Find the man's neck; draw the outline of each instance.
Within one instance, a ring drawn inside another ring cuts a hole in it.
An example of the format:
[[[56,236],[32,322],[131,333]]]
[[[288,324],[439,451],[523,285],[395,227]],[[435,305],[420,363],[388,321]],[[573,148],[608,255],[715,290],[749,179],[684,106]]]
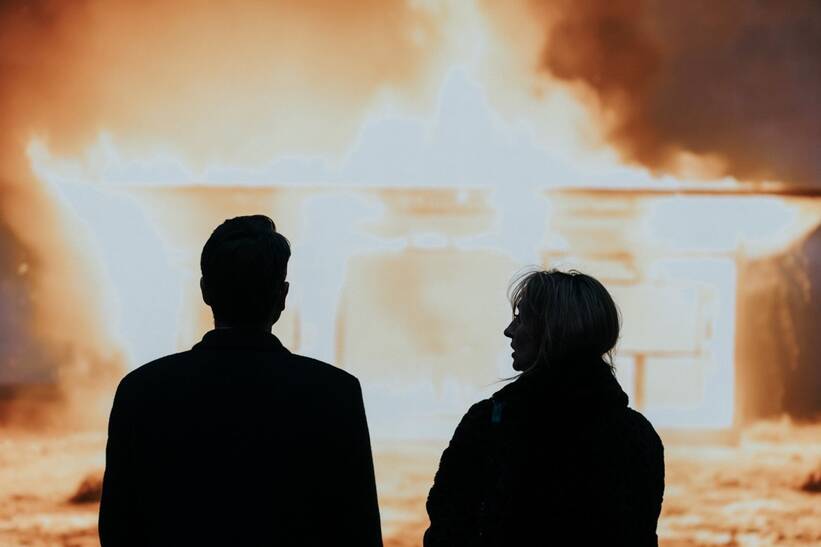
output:
[[[215,330],[233,330],[256,331],[270,333],[272,329],[272,325],[232,325],[219,322],[215,322]]]

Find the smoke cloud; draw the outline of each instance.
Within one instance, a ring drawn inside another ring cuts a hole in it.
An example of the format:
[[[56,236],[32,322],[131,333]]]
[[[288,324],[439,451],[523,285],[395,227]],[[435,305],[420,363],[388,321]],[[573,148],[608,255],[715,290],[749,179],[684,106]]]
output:
[[[578,84],[593,95],[608,137],[626,159],[659,171],[676,172],[681,151],[717,161],[721,173],[747,182],[772,180],[803,187],[821,185],[821,108],[817,105],[821,90],[821,3],[811,0],[780,1],[776,0],[679,1],[673,0],[559,0],[532,1],[529,6],[544,22],[546,33],[539,67],[557,79]]]

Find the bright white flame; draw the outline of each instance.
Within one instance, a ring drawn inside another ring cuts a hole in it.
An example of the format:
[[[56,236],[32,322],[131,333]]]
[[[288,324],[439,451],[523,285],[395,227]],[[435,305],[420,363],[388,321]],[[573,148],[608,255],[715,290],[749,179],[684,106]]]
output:
[[[346,154],[309,156],[279,155],[267,162],[235,165],[206,160],[198,161],[199,168],[185,162],[182,155],[170,147],[155,149],[148,156],[143,149],[130,147],[126,137],[103,132],[81,157],[69,158],[54,157],[43,140],[33,139],[27,150],[37,176],[46,181],[135,186],[240,185],[244,186],[341,185],[347,186],[404,187],[466,186],[587,187],[668,190],[713,188],[733,190],[741,187],[732,179],[709,181],[683,181],[670,176],[657,177],[640,168],[619,165],[612,151],[584,149],[574,135],[584,118],[579,106],[566,90],[556,89],[529,110],[533,118],[507,121],[492,105],[479,81],[463,66],[450,70],[441,87],[435,111],[429,115],[410,114],[388,96],[373,108]],[[551,119],[549,130],[535,126],[537,121]]]
[[[803,202],[770,196],[676,196],[671,192],[691,190],[733,191],[742,188],[736,180],[694,181],[654,176],[643,170],[618,164],[614,151],[586,147],[580,129],[586,122],[584,111],[565,89],[549,87],[540,98],[506,95],[480,62],[489,38],[476,26],[463,37],[463,58],[447,71],[432,110],[414,110],[386,92],[374,104],[345,152],[295,156],[274,152],[264,161],[234,163],[198,157],[195,163],[166,143],[147,151],[124,135],[104,132],[79,158],[55,157],[43,140],[33,139],[27,149],[35,175],[63,196],[75,215],[87,223],[95,239],[99,258],[117,295],[111,323],[120,331],[133,366],[188,346],[208,327],[209,316],[198,295],[198,254],[211,229],[226,217],[259,212],[270,214],[294,244],[290,305],[277,331],[293,349],[348,367],[362,378],[374,415],[392,418],[374,424],[377,436],[447,436],[467,404],[499,387],[493,381],[511,374],[507,344],[501,333],[509,312],[503,299],[506,282],[524,265],[576,267],[600,277],[611,288],[626,315],[620,374],[630,392],[638,360],[646,358],[646,410],[658,426],[726,427],[732,425],[736,257],[777,253],[818,224],[819,211]],[[679,401],[664,395],[685,385]],[[407,415],[406,423],[396,428],[395,413]]]
[[[682,252],[701,253],[734,253],[741,250],[748,256],[759,257],[779,252],[811,231],[819,222],[818,207],[810,206],[805,201],[772,196],[678,196],[660,199],[647,217],[646,232],[660,247],[676,249]]]

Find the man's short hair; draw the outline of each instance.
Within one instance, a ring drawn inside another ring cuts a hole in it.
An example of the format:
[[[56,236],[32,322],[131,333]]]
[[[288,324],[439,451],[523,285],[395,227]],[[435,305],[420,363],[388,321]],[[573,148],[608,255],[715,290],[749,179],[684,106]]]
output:
[[[274,221],[265,215],[253,215],[228,219],[215,229],[205,244],[201,256],[201,267],[203,283],[207,288],[209,303],[216,319],[229,324],[257,324],[271,321],[280,310],[274,309],[287,273],[287,264],[291,254],[290,245],[287,239],[277,231]]]

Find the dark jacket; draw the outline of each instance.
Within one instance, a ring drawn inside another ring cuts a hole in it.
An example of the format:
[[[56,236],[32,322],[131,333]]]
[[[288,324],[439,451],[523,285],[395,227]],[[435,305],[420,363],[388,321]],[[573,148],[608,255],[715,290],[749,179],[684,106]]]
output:
[[[111,412],[99,525],[102,547],[236,545],[377,546],[382,544],[370,442],[359,382],[354,376],[322,362],[292,354],[270,333],[228,329],[211,331],[192,350],[158,359],[129,373],[119,384]]]
[[[614,545],[635,547],[657,545],[656,526],[661,508],[664,485],[663,445],[650,423],[639,413],[627,407],[627,397],[605,364],[600,362],[575,368],[574,377],[560,377],[543,371],[522,377],[487,399],[473,406],[462,420],[443,456],[426,504],[431,524],[425,535],[425,547]]]

